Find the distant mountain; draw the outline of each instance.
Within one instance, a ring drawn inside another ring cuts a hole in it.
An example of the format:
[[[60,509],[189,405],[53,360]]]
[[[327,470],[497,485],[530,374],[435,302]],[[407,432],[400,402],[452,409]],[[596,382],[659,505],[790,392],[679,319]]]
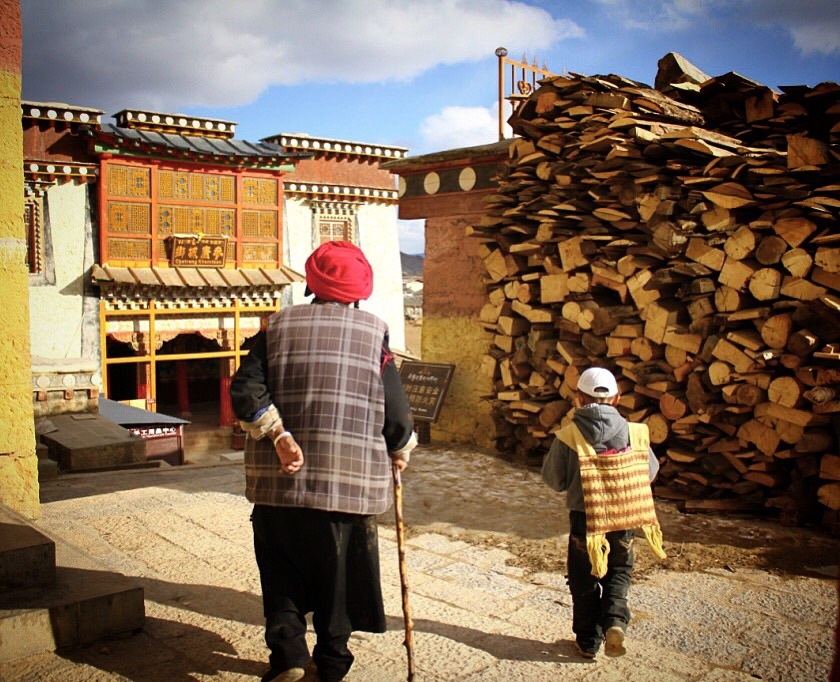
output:
[[[401,258],[402,272],[404,277],[423,277],[424,255],[410,255],[401,252]]]

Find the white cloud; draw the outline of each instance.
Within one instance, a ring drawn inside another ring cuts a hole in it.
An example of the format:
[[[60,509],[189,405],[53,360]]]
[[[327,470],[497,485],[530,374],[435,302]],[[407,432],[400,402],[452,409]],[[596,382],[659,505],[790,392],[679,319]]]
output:
[[[707,19],[710,14],[709,9],[730,0],[646,0],[642,2],[635,0],[595,0],[601,5],[626,29],[650,30],[660,32],[684,30],[692,27],[695,21]]]
[[[755,26],[777,26],[789,34],[796,48],[804,55],[819,53],[828,55],[840,53],[840,15],[836,0],[729,0],[600,0],[596,0],[612,17],[626,28],[662,32],[675,32],[698,28],[698,24],[722,24],[737,25],[741,31],[749,31]]]
[[[369,83],[411,79],[437,65],[487,59],[500,44],[514,50],[544,50],[563,38],[582,35],[582,30],[572,21],[555,19],[545,10],[515,0],[427,0],[421,4],[389,0],[250,0],[234,3],[227,0],[62,0],[59,12],[53,0],[22,0],[24,39],[24,98],[54,99],[104,108],[111,104],[172,110],[192,106],[237,106],[250,103],[271,85],[292,85],[307,82]]]
[[[840,53],[840,14],[835,0],[799,0],[795,4],[784,0],[762,0],[762,2],[752,2],[747,19],[761,25],[775,25],[790,33],[795,46],[803,55],[820,54],[831,55]]]
[[[400,251],[407,254],[412,255],[423,254],[425,250],[425,219],[417,219],[415,220],[398,220],[398,232]]]
[[[840,26],[835,19],[834,25],[822,23],[817,23],[790,27],[795,46],[805,55],[816,53],[829,55],[840,53]]]
[[[445,108],[439,113],[429,116],[421,122],[420,130],[425,148],[431,151],[437,151],[488,144],[499,140],[497,108],[450,106]],[[505,123],[506,136],[510,136],[509,126]]]

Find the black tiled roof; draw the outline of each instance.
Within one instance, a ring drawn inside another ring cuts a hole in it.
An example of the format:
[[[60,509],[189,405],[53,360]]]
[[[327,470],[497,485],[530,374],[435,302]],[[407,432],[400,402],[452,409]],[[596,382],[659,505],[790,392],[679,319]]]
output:
[[[91,131],[97,139],[108,140],[117,147],[124,143],[127,148],[141,148],[180,155],[186,154],[204,157],[211,156],[230,161],[246,160],[246,159],[275,162],[300,158],[309,158],[313,154],[309,152],[286,152],[278,145],[266,142],[255,143],[242,140],[213,138],[196,135],[183,135],[121,127],[111,124],[102,124],[100,131]]]

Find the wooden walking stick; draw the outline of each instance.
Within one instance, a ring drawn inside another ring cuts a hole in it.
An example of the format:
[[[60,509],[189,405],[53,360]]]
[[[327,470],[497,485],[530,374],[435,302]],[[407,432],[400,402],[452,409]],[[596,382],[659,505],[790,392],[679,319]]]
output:
[[[408,595],[407,569],[405,549],[405,526],[402,514],[402,492],[400,471],[396,463],[391,466],[393,475],[397,542],[402,599],[402,605],[405,623],[405,635],[404,644],[407,653],[408,671],[407,682],[414,682],[413,632],[413,624],[411,616]]]

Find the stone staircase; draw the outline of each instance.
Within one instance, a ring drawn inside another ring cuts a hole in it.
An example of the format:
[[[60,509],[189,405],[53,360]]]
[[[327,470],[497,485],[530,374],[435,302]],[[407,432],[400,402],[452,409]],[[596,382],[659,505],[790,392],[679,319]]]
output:
[[[129,635],[142,629],[145,617],[144,592],[139,582],[118,573],[102,569],[92,558],[61,540],[51,539],[18,514],[0,505],[0,663],[40,653],[88,645],[106,638]]]

